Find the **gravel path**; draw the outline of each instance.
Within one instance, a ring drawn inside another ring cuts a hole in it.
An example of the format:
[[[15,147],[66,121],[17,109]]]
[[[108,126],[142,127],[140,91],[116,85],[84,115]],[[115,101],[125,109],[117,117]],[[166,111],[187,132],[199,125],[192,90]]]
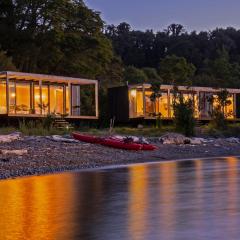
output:
[[[10,143],[5,143],[0,145],[0,150],[10,150],[27,149],[28,153],[21,156],[11,155],[0,155],[0,179],[12,178],[20,176],[31,175],[38,175],[50,173],[89,168],[95,168],[114,165],[135,163],[161,161],[180,159],[227,156],[240,156],[240,143],[230,143],[223,140],[220,140],[205,144],[197,145],[164,145],[157,142],[158,150],[154,151],[146,152],[139,151],[139,152],[114,149],[102,146],[83,143],[65,143],[55,142],[45,138],[46,137],[24,137],[22,140],[14,141]]]

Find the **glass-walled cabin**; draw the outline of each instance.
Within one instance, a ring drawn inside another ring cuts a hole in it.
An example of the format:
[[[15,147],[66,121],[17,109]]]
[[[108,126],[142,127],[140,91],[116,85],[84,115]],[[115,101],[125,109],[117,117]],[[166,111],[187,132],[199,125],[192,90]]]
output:
[[[143,118],[148,119],[155,118],[159,113],[163,119],[172,119],[174,116],[173,106],[174,96],[173,91],[173,87],[169,85],[162,85],[160,90],[161,96],[154,101],[152,101],[151,96],[153,92],[151,90],[151,85],[147,84],[141,85],[128,86],[129,105],[129,119],[139,118]],[[214,108],[217,104],[217,97],[216,93],[221,90],[218,89],[201,87],[193,87],[189,88],[182,86],[178,88],[178,94],[181,94],[184,100],[190,99],[193,101],[194,109],[194,114],[196,118],[204,120],[208,120],[211,118],[211,114]],[[238,118],[237,113],[236,97],[240,95],[240,89],[227,89],[229,93],[229,104],[225,107],[224,112],[225,116],[229,119],[234,119]]]
[[[83,79],[46,75],[25,73],[13,72],[4,72],[0,74],[0,114],[11,116],[24,116],[39,117],[51,114],[58,116],[73,118],[98,118],[98,81],[94,80]]]

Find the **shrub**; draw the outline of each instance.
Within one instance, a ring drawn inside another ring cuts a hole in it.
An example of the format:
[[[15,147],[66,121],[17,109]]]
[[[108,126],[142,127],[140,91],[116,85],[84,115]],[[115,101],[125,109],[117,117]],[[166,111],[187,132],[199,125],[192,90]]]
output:
[[[195,122],[194,115],[194,107],[193,100],[191,99],[184,100],[183,96],[180,94],[176,95],[175,96],[173,102],[174,118],[176,129],[176,130],[181,132],[185,134],[186,136],[190,136],[194,135]]]

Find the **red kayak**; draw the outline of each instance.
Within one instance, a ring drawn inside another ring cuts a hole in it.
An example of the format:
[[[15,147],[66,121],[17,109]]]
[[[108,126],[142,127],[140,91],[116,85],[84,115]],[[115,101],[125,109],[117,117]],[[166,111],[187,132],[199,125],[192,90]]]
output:
[[[78,140],[84,142],[96,144],[101,144],[101,145],[115,148],[127,150],[137,150],[135,151],[142,150],[148,151],[155,150],[156,148],[156,146],[150,144],[146,144],[134,142],[133,141],[129,142],[125,142],[124,139],[119,139],[111,137],[107,138],[103,138],[89,135],[85,135],[78,133],[72,133],[73,137]]]
[[[74,132],[76,133],[72,133],[74,139],[84,142],[91,143],[99,144],[103,139],[99,137],[89,135],[85,135],[78,133]]]
[[[120,149],[129,150],[142,150],[142,144],[135,143],[133,142],[129,143],[125,143],[124,141],[117,140],[109,138],[107,138],[103,140],[100,144],[102,145],[111,147]]]

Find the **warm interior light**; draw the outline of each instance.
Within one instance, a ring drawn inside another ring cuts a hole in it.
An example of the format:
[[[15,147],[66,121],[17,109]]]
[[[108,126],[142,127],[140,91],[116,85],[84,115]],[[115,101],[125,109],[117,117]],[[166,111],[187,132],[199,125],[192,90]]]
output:
[[[136,97],[137,93],[136,90],[131,90],[130,93],[131,97],[137,98]]]
[[[11,93],[11,97],[13,98],[17,95],[15,93]]]
[[[44,100],[46,99],[46,95],[44,93],[42,96],[43,101]]]
[[[40,99],[40,95],[35,95],[35,99],[38,100]]]

